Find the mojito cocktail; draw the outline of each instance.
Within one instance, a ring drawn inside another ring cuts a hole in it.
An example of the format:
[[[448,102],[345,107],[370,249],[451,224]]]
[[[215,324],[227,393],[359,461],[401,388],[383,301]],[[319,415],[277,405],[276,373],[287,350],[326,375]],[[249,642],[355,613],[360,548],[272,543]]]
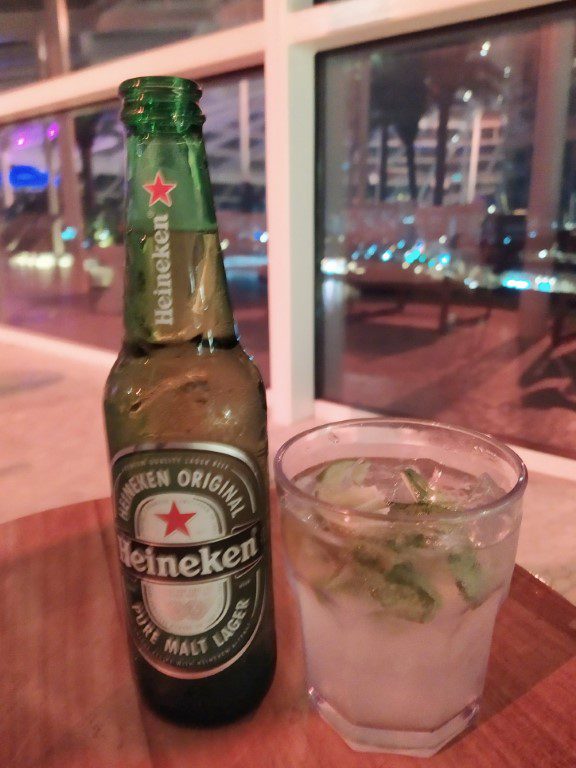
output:
[[[309,695],[322,716],[356,749],[389,751],[423,756],[433,754],[473,721],[481,699],[496,613],[507,594],[514,565],[520,519],[520,503],[526,480],[525,468],[514,452],[484,435],[424,422],[377,419],[337,423],[309,431],[284,444],[276,459],[276,477],[282,505],[282,532],[291,579],[299,603],[306,660]]]

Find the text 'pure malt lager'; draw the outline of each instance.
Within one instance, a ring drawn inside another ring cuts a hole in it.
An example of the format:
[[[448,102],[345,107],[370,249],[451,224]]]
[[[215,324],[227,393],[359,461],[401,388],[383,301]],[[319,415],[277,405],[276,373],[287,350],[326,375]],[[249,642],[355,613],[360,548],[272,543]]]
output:
[[[195,82],[173,77],[145,77],[126,81],[120,86],[128,145],[127,256],[125,286],[125,340],[105,387],[105,414],[111,461],[118,547],[125,592],[129,633],[137,678],[143,695],[152,707],[172,719],[193,724],[216,724],[234,719],[256,707],[270,686],[275,666],[275,641],[271,587],[265,390],[259,372],[238,342],[228,294],[202,132],[204,118],[197,103],[201,93]]]

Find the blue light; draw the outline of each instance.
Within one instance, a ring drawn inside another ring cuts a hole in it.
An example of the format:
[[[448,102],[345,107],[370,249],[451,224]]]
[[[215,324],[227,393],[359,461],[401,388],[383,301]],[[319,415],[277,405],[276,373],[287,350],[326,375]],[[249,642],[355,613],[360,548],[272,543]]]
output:
[[[406,246],[406,241],[403,239],[401,239],[397,244],[398,248],[402,249],[403,248]]]
[[[20,189],[24,188],[41,190],[45,189],[48,184],[48,172],[43,172],[34,166],[22,165],[14,165],[10,168],[9,177],[9,182],[12,187],[16,189]]]
[[[552,285],[553,287],[552,281],[548,280],[542,280],[542,279],[537,281],[537,290],[550,293],[552,290]]]
[[[411,264],[420,258],[420,250],[415,247],[406,252],[404,258],[407,263]]]
[[[355,250],[351,255],[352,260],[358,260],[358,259],[360,256],[360,252],[357,250]]]
[[[450,263],[451,259],[451,255],[448,253],[443,253],[438,256],[439,260],[442,265],[447,265]]]
[[[67,226],[61,233],[62,240],[66,241],[70,241],[75,239],[78,233],[76,228],[69,226]]]
[[[390,261],[393,257],[393,251],[389,248],[381,254],[381,260],[382,262],[386,262]]]
[[[531,284],[530,280],[521,273],[515,273],[513,272],[501,277],[501,283],[504,287],[511,288],[518,290],[526,290],[530,288]]]
[[[255,230],[253,233],[253,239],[258,242],[260,242],[260,239],[264,233],[260,230]]]
[[[370,258],[377,253],[377,245],[375,244],[371,244],[367,249],[365,254],[365,258]]]
[[[503,243],[504,245],[508,245],[511,244],[512,240],[510,236],[507,236],[503,238]]]

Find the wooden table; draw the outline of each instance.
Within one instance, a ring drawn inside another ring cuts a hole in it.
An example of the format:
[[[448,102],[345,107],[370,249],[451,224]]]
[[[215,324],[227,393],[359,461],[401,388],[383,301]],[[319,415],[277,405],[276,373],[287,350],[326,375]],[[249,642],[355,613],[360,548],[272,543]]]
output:
[[[480,724],[432,758],[424,759],[352,752],[308,706],[304,690],[303,665],[294,605],[285,581],[280,557],[276,557],[276,589],[279,663],[274,685],[260,709],[246,721],[216,730],[183,729],[164,723],[142,706],[131,678],[123,627],[110,503],[105,500],[56,509],[0,526],[1,675],[0,680],[0,768],[219,768],[257,768],[318,766],[328,768],[394,768],[422,766],[429,768],[576,768],[576,607],[517,567],[510,597],[499,615]]]

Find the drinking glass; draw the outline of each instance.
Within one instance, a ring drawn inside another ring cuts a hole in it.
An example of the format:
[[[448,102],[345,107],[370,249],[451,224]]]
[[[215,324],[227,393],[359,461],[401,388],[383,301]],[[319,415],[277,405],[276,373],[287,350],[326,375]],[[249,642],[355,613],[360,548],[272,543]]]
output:
[[[306,662],[309,697],[320,714],[354,750],[392,752],[420,756],[431,756],[473,722],[480,705],[496,615],[509,590],[515,559],[527,473],[523,462],[511,449],[486,434],[425,421],[379,418],[343,421],[311,429],[286,441],[275,458],[275,476],[280,499],[282,536],[291,584],[299,606]]]

